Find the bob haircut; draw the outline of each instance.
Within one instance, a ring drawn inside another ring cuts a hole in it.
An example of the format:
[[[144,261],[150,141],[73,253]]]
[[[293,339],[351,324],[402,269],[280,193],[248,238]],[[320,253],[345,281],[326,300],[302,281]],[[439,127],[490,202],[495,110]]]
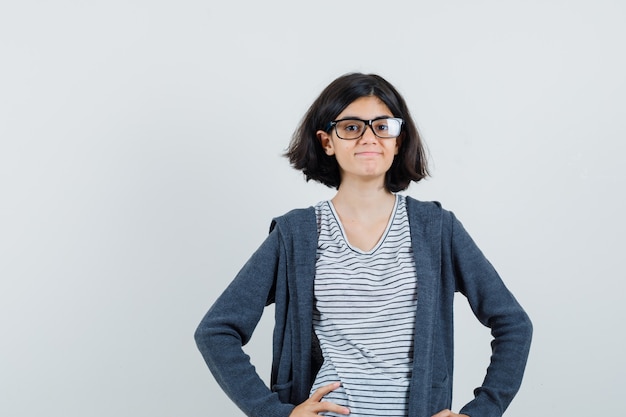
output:
[[[320,130],[330,132],[329,124],[350,104],[361,97],[376,96],[387,106],[394,116],[404,119],[401,135],[397,138],[401,145],[385,178],[385,188],[392,193],[407,189],[412,181],[417,182],[429,175],[424,146],[404,99],[388,81],[375,74],[350,73],[339,77],[327,86],[307,111],[295,132],[284,155],[288,158],[292,167],[303,172],[307,181],[312,179],[332,188],[339,188],[341,181],[339,166],[334,156],[326,155],[315,133]]]

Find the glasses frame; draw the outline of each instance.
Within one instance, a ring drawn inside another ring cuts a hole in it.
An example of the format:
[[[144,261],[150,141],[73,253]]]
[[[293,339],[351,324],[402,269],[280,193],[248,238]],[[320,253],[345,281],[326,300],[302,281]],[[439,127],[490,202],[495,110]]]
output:
[[[349,117],[332,121],[328,123],[327,131],[330,131],[334,126],[337,137],[343,140],[357,140],[362,138],[366,131],[368,125],[375,136],[381,139],[391,139],[399,137],[402,132],[402,126],[404,125],[404,121],[402,118],[394,117],[383,116],[368,120],[365,120],[353,117]],[[353,138],[344,138],[339,135],[337,128],[338,123],[346,120],[350,120],[364,122],[366,126],[360,136]],[[379,136],[373,128],[372,123],[381,120],[389,120],[389,118],[400,122],[400,133],[396,136]]]

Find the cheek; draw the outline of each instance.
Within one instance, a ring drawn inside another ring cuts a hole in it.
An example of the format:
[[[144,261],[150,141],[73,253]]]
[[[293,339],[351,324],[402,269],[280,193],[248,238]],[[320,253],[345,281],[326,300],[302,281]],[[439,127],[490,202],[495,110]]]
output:
[[[389,146],[389,150],[393,152],[394,155],[397,155],[399,150],[399,145],[397,141],[398,140],[394,140]]]
[[[335,148],[337,154],[345,155],[349,154],[353,151],[354,147],[354,146],[351,142],[345,141],[337,142],[337,140],[334,144],[334,148]]]

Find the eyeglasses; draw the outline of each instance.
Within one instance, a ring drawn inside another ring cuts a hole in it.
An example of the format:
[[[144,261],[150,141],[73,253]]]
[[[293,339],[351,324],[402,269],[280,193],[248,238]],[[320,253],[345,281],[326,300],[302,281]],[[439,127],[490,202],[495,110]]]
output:
[[[376,137],[383,138],[395,138],[399,136],[404,122],[401,118],[382,117],[371,120],[364,120],[356,118],[347,118],[330,122],[327,129],[330,130],[333,126],[337,135],[340,139],[351,140],[355,140],[361,138],[365,132],[368,125]]]

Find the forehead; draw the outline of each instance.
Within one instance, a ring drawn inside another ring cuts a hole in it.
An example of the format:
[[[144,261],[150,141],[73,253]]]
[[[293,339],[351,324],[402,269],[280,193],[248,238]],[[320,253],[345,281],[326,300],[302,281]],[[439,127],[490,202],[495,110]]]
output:
[[[366,97],[361,97],[355,100],[351,103],[339,114],[337,118],[355,117],[367,120],[383,116],[393,116],[390,110],[384,102],[375,96],[364,96]]]

